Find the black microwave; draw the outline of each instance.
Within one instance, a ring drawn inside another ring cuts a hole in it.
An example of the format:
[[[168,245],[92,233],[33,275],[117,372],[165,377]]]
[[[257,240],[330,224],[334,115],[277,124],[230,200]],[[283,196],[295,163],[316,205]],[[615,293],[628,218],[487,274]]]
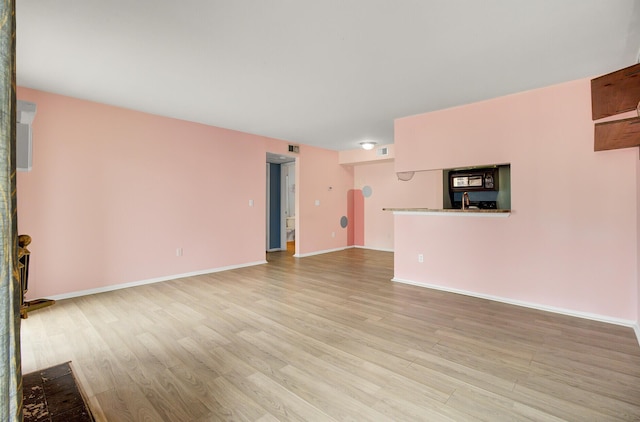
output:
[[[484,169],[476,169],[460,171],[453,171],[449,173],[449,188],[451,192],[476,191],[498,191],[498,168],[486,168]]]

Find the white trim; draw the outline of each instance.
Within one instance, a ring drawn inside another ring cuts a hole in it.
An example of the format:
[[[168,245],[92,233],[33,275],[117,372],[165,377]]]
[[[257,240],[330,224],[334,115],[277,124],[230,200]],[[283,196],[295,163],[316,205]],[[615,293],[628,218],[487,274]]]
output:
[[[639,344],[640,346],[640,327],[639,323],[635,323],[633,326],[633,328],[635,332],[636,337]]]
[[[297,158],[294,158],[294,161],[282,163],[281,166],[281,246],[282,250],[287,250],[287,241],[288,243],[286,222],[288,217],[296,217],[295,207],[295,203],[297,192],[297,183],[295,175],[295,172],[297,164]],[[288,213],[289,209],[290,193],[289,189],[288,178],[291,172],[291,167],[293,170],[293,180],[294,190],[292,195],[294,200],[293,205],[293,216]],[[295,230],[295,224],[294,227],[294,234],[293,239],[295,242],[297,233]]]
[[[270,168],[271,164],[268,162],[266,162],[266,188],[265,186],[266,191],[265,212],[265,222],[266,240],[265,238],[266,243],[265,248],[269,250],[270,244],[270,240],[271,236],[270,231],[270,204],[271,200],[270,175]]]
[[[501,218],[505,218],[510,216],[511,212],[488,212],[466,211],[439,211],[436,210],[432,211],[393,211],[393,215],[414,215],[437,216],[469,217],[478,217]]]
[[[311,256],[340,251],[348,249],[353,248],[353,246],[345,246],[347,247],[343,247],[332,249],[317,251],[309,253],[303,254],[294,254],[293,256],[297,258],[301,258]]]
[[[192,272],[137,281],[125,283],[109,285],[98,288],[72,292],[46,297],[49,299],[60,300],[89,295],[128,288],[138,286],[189,277],[207,274],[242,268],[257,265],[266,264],[267,260],[248,263],[197,271]]]
[[[286,249],[280,248],[270,248],[272,249],[267,249],[266,253],[267,252],[271,252],[286,251]]]
[[[515,305],[565,315],[624,326],[634,327],[640,345],[640,329],[635,321],[622,319],[596,314],[576,311],[539,304],[516,300],[497,296],[489,295],[458,289],[446,287],[408,280],[401,279],[394,277],[391,281],[427,288],[454,293]]]
[[[394,252],[394,249],[381,248],[377,248],[365,246],[359,246],[357,245],[353,247],[355,248],[364,249],[377,251],[386,252]]]

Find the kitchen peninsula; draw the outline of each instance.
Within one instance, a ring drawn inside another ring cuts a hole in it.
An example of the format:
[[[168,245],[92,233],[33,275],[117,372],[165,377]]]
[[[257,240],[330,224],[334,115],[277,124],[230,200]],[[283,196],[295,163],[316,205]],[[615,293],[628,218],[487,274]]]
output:
[[[383,208],[383,211],[390,211],[396,214],[431,215],[482,217],[508,217],[511,212],[511,197],[510,164],[501,164],[489,166],[475,166],[462,168],[442,170],[442,208]]]
[[[421,205],[396,203],[380,204],[394,214],[394,281],[451,291],[525,306],[594,319],[633,325],[638,319],[638,223],[637,184],[640,170],[636,149],[594,152],[594,125],[591,114],[591,79],[583,79],[467,105],[395,119],[395,173],[427,170],[450,169],[449,173],[421,188],[433,195],[425,207],[446,209],[402,209],[396,207]],[[509,163],[509,179],[504,171],[498,174],[498,192],[510,188],[510,195],[496,196],[496,212],[485,214],[473,209],[462,211],[460,192],[456,191],[451,201],[451,186],[472,196],[469,205],[495,199],[476,196],[470,188],[480,184],[475,166],[486,168]],[[510,210],[508,218],[473,218],[479,216],[505,216],[504,210]],[[621,198],[631,198],[624,206],[613,206]]]

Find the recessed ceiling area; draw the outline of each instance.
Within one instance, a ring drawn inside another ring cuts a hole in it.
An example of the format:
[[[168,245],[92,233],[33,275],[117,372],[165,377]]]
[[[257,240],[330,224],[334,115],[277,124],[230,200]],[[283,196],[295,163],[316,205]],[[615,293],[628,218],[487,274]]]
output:
[[[120,0],[98,1],[76,0],[17,0],[16,5],[17,33],[17,85],[136,110],[336,150],[356,149],[363,140],[374,140],[378,145],[393,143],[393,119],[441,109],[582,78],[590,78],[636,63],[640,46],[640,0],[399,0],[298,0],[206,0]]]
[[[282,164],[291,162],[295,162],[295,157],[292,157],[284,155],[267,152],[266,162],[268,163],[277,164]]]

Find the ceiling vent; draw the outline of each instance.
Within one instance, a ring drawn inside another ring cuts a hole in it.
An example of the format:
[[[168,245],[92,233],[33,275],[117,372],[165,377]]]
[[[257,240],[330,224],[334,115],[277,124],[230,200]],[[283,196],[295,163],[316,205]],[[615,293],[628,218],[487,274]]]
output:
[[[299,145],[289,145],[288,147],[288,151],[291,152],[295,153],[299,153]]]
[[[378,156],[386,156],[389,154],[388,147],[382,147],[377,149],[376,154]]]

